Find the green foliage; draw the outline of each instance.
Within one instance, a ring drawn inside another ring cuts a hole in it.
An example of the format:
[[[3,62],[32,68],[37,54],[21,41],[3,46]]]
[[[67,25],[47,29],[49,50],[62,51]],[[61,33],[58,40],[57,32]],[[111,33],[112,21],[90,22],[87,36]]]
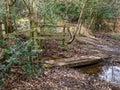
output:
[[[23,0],[27,3],[26,4],[22,1],[17,0],[13,7],[12,7],[10,12],[12,12],[7,16],[11,18],[11,22],[12,21],[19,18],[28,16],[32,17],[32,13],[34,19],[34,13],[37,13],[32,9],[38,8],[35,10],[39,10],[36,12],[40,13],[38,15],[38,19],[39,19],[41,23],[48,24],[57,24],[58,21],[63,20],[67,20],[71,22],[76,22],[78,20],[80,12],[81,12],[82,6],[84,2],[84,0],[65,1],[57,0],[36,0],[33,2],[33,0]],[[100,21],[99,19],[103,19],[103,18],[107,19],[111,19],[116,18],[119,14],[120,3],[115,0],[116,1],[104,0],[89,0],[89,1],[86,6],[85,11],[82,17],[82,22],[84,23],[86,20],[87,24],[85,25],[89,25],[89,24],[94,16],[95,20],[91,25],[95,26],[96,25],[100,26],[98,25],[104,22]],[[0,4],[0,13],[1,19],[5,19],[3,18],[7,13],[5,8],[6,7],[2,8],[2,4]],[[31,15],[28,14],[30,14],[28,8],[31,10]],[[34,6],[34,3],[38,3],[36,4]],[[30,3],[31,1],[32,3]]]
[[[80,0],[79,2],[77,1],[71,3],[67,3],[66,7],[67,9],[67,16],[69,21],[78,21],[76,20],[80,17],[79,16],[81,9],[82,5]]]
[[[66,3],[60,2],[56,2],[53,4],[55,4],[53,9],[55,14],[59,17],[59,18],[64,19],[66,18],[65,14],[66,10]]]
[[[34,56],[35,56],[39,53],[35,52],[34,52],[31,50],[35,47],[32,46],[34,46],[32,42],[32,40],[28,40],[24,42],[20,39],[18,38],[14,38],[11,40],[14,40],[16,44],[11,46],[9,47],[11,48],[5,49],[4,48],[3,56],[2,54],[4,60],[1,61],[0,66],[0,80],[1,84],[7,77],[7,74],[10,73],[10,69],[15,66],[20,66],[22,69],[24,71],[28,74],[38,74],[42,71],[43,67],[40,63],[40,61],[36,63],[35,63],[31,60],[27,58]],[[5,59],[6,57],[6,55],[10,56],[6,58],[8,59]]]
[[[103,2],[101,2],[97,3],[96,5],[94,5],[93,9],[94,9],[93,13],[95,17],[96,16],[98,18],[109,18],[109,19],[117,17],[118,13],[116,12],[118,12],[116,8],[117,7],[114,7],[111,3],[105,2],[107,3]],[[116,3],[113,4],[116,6]]]
[[[57,23],[57,22],[60,18],[58,14],[60,14],[60,9],[64,8],[62,7],[58,8],[59,4],[60,3],[49,0],[39,0],[39,5],[38,6],[39,12],[41,19],[42,22],[45,23],[50,23],[54,24]]]
[[[98,0],[94,1],[89,1],[88,4],[87,9],[88,9],[87,13],[89,14],[87,19],[86,20],[88,24],[88,26],[90,22],[91,26],[89,27],[94,27],[91,29],[95,29],[99,30],[97,29],[106,27],[104,22],[102,22],[106,19],[114,19],[118,17],[120,13],[119,14],[120,3],[113,1],[112,2],[108,0]],[[94,22],[93,20],[92,25],[91,22],[93,19],[94,17]]]
[[[5,38],[4,40],[1,36],[0,39],[0,48],[4,48],[2,49],[7,48],[8,48],[8,44],[6,43]]]
[[[39,12],[41,16],[41,20],[42,19],[44,23],[48,23],[52,24],[51,23],[55,24],[56,23],[60,20],[64,20],[75,21],[79,18],[79,14],[81,10],[82,6],[82,4],[84,0],[80,1],[81,0],[75,0],[74,2],[62,1],[57,0],[59,1],[44,0],[39,0],[39,7],[38,5],[39,9]]]
[[[58,1],[44,0],[40,0],[39,11],[42,17],[42,19],[45,18],[45,23],[52,23],[56,22],[61,19],[68,20],[72,22],[77,21],[79,17],[84,0],[76,0],[71,2],[65,1]],[[92,17],[95,17],[97,21],[99,18],[103,18],[112,19],[118,16],[119,15],[118,11],[119,7],[119,4],[116,2],[112,2],[111,4],[109,0],[92,0],[87,3],[86,8],[84,14],[82,18],[82,22],[83,21],[87,20],[88,23]]]

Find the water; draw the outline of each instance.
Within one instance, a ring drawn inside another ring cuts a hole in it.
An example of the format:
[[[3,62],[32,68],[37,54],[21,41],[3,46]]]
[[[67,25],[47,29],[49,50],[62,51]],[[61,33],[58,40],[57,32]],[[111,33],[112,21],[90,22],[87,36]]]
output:
[[[100,73],[99,77],[109,82],[117,83],[120,84],[120,67],[116,66],[104,66],[102,70],[102,73]]]
[[[120,84],[120,67],[112,65],[108,65],[104,63],[105,64],[101,63],[99,64],[98,64],[87,66],[81,67],[79,68],[81,72],[82,70],[82,72],[90,75],[94,75],[102,79],[108,81],[106,82],[110,82]]]

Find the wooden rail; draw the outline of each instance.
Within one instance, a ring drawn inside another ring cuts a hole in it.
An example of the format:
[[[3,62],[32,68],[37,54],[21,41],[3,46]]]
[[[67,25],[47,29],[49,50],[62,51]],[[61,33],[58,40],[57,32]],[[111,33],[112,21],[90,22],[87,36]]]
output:
[[[68,27],[64,25],[55,25],[45,24],[41,24],[38,26],[43,27]]]
[[[33,30],[29,29],[25,30],[16,31],[12,33],[6,34],[3,35],[4,38],[8,38],[12,37],[16,35],[20,35],[25,33],[28,32],[30,33],[33,32],[37,31],[36,27],[35,29],[31,29]]]
[[[62,42],[62,46],[64,49],[65,45],[65,40],[67,35],[66,34],[66,30],[65,32],[66,28],[68,28],[67,26],[63,25],[49,25],[51,24],[47,25],[45,24],[41,24],[39,25],[41,33],[40,31],[40,37],[39,37],[35,39],[40,39],[38,38],[43,39],[52,39],[61,40]],[[61,33],[57,33],[55,32],[49,33],[44,30],[45,27],[46,29],[46,27],[50,28],[49,27],[57,28],[61,27],[62,28],[62,32]],[[67,29],[67,30],[68,30],[69,29]],[[41,40],[41,42],[42,42],[42,41]]]
[[[38,45],[37,42],[40,41],[40,49],[42,49],[42,40],[45,39],[51,39],[49,40],[54,39],[63,41],[62,42],[62,46],[64,49],[65,45],[65,39],[66,39],[68,35],[67,35],[65,30],[69,30],[65,28],[69,28],[67,26],[57,25],[51,25],[41,24],[41,26],[40,24],[38,28],[29,29],[25,30],[15,31],[15,32],[3,35],[4,38],[12,38],[10,37],[21,35],[27,33],[27,32],[30,33],[30,38],[34,40],[34,44],[36,48],[37,47],[36,49],[38,49]],[[51,33],[46,32],[48,31],[44,32],[44,28],[48,27],[47,28],[51,27],[55,28],[60,27],[62,28],[62,32],[60,33],[53,32]]]

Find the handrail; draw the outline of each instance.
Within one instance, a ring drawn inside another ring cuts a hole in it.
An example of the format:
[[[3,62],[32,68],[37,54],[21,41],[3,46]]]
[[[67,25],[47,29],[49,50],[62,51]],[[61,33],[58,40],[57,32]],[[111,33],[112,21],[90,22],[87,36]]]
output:
[[[68,27],[64,25],[57,25],[45,24],[41,24],[38,26],[49,27]]]
[[[31,30],[32,29],[30,29],[18,31],[12,33],[6,34],[3,35],[4,38],[8,38],[12,36],[17,35],[24,34],[26,32],[33,32],[37,30],[37,28],[35,28]]]
[[[46,27],[61,27],[65,28],[63,27],[67,28],[68,34],[69,32],[70,39],[69,40],[72,39],[72,34],[70,30],[69,31],[69,26],[63,25],[57,25],[45,24],[40,24],[39,26],[44,27],[48,26]],[[70,41],[68,41],[68,42],[69,42]]]
[[[16,35],[24,34],[26,32],[31,32],[29,33],[34,32],[38,30],[38,28],[32,28],[34,29],[30,29],[18,31],[12,33],[6,34],[3,35],[4,38],[9,38]],[[70,40],[72,38],[72,34],[70,30],[69,31],[69,26],[61,25],[56,25],[58,26],[52,25],[48,24],[50,25],[43,24],[39,26],[43,26],[54,27],[61,27],[65,28],[63,27],[67,28],[67,31],[70,37]]]

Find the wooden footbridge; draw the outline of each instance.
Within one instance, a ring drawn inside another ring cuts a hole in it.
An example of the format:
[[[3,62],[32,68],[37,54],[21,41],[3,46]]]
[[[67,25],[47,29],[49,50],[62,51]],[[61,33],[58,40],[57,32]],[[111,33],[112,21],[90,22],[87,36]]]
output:
[[[97,54],[88,56],[86,55],[77,57],[65,58],[58,59],[52,60],[48,60],[44,62],[49,65],[51,67],[55,66],[59,66],[60,68],[60,66],[71,67],[83,66],[97,63],[109,58],[111,58],[109,56],[102,54]]]

